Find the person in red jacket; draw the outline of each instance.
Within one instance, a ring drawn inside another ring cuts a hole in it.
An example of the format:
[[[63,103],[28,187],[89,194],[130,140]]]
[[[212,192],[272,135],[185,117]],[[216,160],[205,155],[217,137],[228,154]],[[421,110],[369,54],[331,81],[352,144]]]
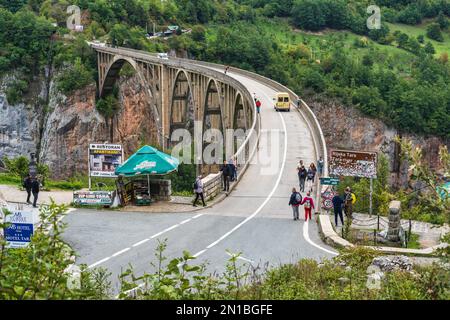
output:
[[[311,197],[310,196],[310,192],[308,191],[306,196],[301,203],[301,205],[304,205],[305,215],[305,221],[309,220],[308,219],[308,215],[309,215],[309,219],[312,219],[311,213],[314,208],[315,210],[313,198]]]
[[[261,103],[259,99],[257,99],[256,102],[257,113],[259,114],[260,112]]]

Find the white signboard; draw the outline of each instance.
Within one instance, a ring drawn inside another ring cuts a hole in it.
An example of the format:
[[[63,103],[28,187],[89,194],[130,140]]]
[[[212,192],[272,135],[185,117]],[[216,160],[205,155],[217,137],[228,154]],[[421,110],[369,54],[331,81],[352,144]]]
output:
[[[117,177],[114,173],[116,168],[122,164],[123,160],[123,153],[122,146],[117,144],[90,144],[89,151],[89,175],[93,177]]]

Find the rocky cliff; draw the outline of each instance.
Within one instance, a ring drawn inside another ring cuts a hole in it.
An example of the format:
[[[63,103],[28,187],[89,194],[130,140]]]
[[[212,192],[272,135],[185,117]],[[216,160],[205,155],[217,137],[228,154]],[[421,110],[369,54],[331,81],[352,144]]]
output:
[[[450,141],[445,141],[437,137],[427,137],[410,134],[401,134],[396,130],[389,127],[380,120],[367,117],[353,107],[343,105],[342,103],[316,96],[305,98],[305,102],[309,105],[317,117],[324,133],[328,149],[340,149],[383,152],[388,158],[390,164],[391,178],[391,182],[393,185],[406,187],[408,183],[408,164],[401,161],[399,154],[399,149],[393,138],[399,135],[412,141],[414,145],[423,148],[423,152],[425,159],[430,165],[434,169],[439,171],[441,168],[439,162],[439,146],[444,145],[450,146]]]
[[[106,119],[95,108],[96,94],[96,85],[92,84],[65,97],[56,88],[55,82],[49,81],[49,91],[45,87],[47,82],[42,79],[36,80],[35,86],[29,89],[28,96],[24,101],[31,101],[13,105],[9,104],[6,97],[6,83],[11,80],[6,77],[2,80],[0,88],[0,160],[3,156],[14,157],[22,155],[28,156],[31,152],[38,153],[40,161],[49,165],[53,178],[66,178],[76,174],[86,175],[88,168],[88,149],[89,143],[109,142],[120,143],[124,145],[125,156],[130,156],[141,144],[153,143],[157,140],[154,120],[150,113],[148,97],[136,77],[131,77],[118,79],[120,108],[113,119]],[[46,108],[44,100],[49,102]]]

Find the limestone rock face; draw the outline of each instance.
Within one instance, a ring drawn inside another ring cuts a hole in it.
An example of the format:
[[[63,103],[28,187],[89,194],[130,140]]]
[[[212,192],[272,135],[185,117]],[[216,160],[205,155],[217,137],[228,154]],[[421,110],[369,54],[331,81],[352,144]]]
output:
[[[345,106],[341,103],[331,100],[315,96],[304,99],[316,116],[324,133],[328,149],[340,149],[381,152],[385,153],[388,157],[390,166],[391,177],[391,184],[401,187],[408,187],[408,164],[400,161],[399,153],[396,149],[396,144],[393,139],[399,134],[396,130],[387,126],[381,121],[377,119],[367,117],[353,107]],[[438,151],[440,145],[446,145],[450,148],[450,142],[437,137],[425,137],[409,134],[403,134],[402,136],[412,141],[415,146],[422,147],[425,159],[431,166],[431,167],[439,172],[440,168]]]
[[[7,100],[6,90],[7,84],[16,80],[15,75],[8,75],[0,80],[0,160],[3,156],[14,157],[23,155],[27,156],[31,153],[36,153],[37,143],[39,139],[39,124],[42,119],[41,107],[36,100],[36,104],[22,103],[11,105]],[[42,88],[34,88],[36,97],[41,97]]]
[[[40,154],[40,161],[49,165],[52,175],[56,178],[65,178],[74,174],[87,174],[88,170],[88,149],[89,143],[102,142],[109,140],[107,128],[105,119],[97,111],[95,107],[95,100],[96,88],[94,84],[81,90],[75,91],[70,97],[65,97],[52,88],[49,103],[49,112],[44,126]]]
[[[153,113],[151,106],[153,102],[151,98],[139,81],[136,76],[119,80],[119,89],[120,87],[119,99],[120,109],[113,120],[113,141],[122,143],[124,147],[125,158],[133,153],[143,144],[149,144],[156,145],[158,142],[158,131],[157,124],[158,115]]]

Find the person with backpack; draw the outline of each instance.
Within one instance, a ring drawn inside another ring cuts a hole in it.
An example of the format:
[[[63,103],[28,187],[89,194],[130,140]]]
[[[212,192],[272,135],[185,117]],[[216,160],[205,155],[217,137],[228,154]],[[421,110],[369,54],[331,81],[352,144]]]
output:
[[[40,189],[40,185],[38,180],[36,179],[38,178],[33,178],[31,184],[31,189],[33,196],[33,207],[37,208],[37,202],[38,196]]]
[[[343,226],[344,224],[342,211],[342,207],[344,202],[342,198],[340,197],[338,193],[336,193],[332,199],[333,209],[334,209],[335,223],[336,228],[338,225],[338,216],[340,217],[341,223]]]
[[[260,111],[261,103],[259,99],[256,100],[256,106],[257,112],[259,115]]]
[[[306,174],[306,181],[307,189],[308,191],[312,191],[314,182],[315,174],[316,173],[314,169],[310,166]]]
[[[300,187],[299,190],[300,192],[304,192],[305,190],[305,182],[307,174],[307,172],[304,166],[302,164],[301,166],[298,170],[299,186]]]
[[[314,208],[315,210],[313,198],[310,195],[310,191],[307,191],[307,195],[306,196],[300,204],[304,206],[305,214],[305,221],[309,220],[308,219],[308,215],[310,220],[312,219],[312,217],[311,213]]]
[[[292,190],[292,193],[290,197],[289,205],[292,206],[294,222],[295,220],[299,220],[299,207],[301,203],[302,199],[302,197],[300,193],[299,192],[298,193],[294,187]]]
[[[202,177],[200,174],[196,179],[193,186],[194,188],[194,192],[196,195],[193,205],[194,207],[198,206],[196,204],[199,197],[201,198],[203,206],[205,207],[206,205],[204,200],[203,187]]]
[[[223,191],[229,192],[229,185],[231,173],[231,169],[229,165],[225,159],[222,166],[220,170],[222,173],[222,175],[224,187]]]
[[[353,212],[353,195],[350,187],[346,187],[344,195],[344,211],[347,218],[353,218],[352,214]]]
[[[31,195],[31,191],[32,179],[30,174],[28,174],[28,176],[24,179],[23,183],[23,187],[24,187],[27,193],[27,198],[26,203],[31,204],[30,199]]]

